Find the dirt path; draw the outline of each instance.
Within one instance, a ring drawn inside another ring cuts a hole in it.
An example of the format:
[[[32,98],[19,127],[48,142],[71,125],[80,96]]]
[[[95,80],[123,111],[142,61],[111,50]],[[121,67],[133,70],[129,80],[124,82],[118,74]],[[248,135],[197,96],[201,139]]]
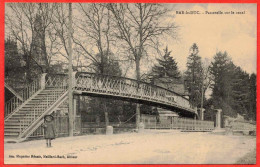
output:
[[[170,131],[147,131],[141,134],[133,133],[112,135],[108,136],[104,135],[94,135],[74,137],[60,138],[53,140],[53,147],[46,149],[44,140],[33,141],[14,144],[5,144],[5,164],[61,164],[102,164],[106,163],[113,164],[192,164],[232,164],[255,148],[256,144],[256,139],[252,137],[240,136],[228,136],[197,132],[185,133]]]

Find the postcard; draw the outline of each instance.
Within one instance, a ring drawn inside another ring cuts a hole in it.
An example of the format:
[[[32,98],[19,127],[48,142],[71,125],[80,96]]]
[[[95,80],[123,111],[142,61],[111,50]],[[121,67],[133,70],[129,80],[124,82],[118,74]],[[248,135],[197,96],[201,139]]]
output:
[[[72,165],[115,164],[139,165],[156,164],[164,165],[189,164],[195,165],[208,164],[247,164],[256,165],[257,140],[256,135],[257,117],[256,113],[257,53],[257,3],[177,3],[171,2],[143,3],[110,3],[70,2],[66,3],[20,2],[4,2],[4,9],[4,35],[1,39],[4,47],[3,82],[3,126],[3,165],[15,165],[68,164]]]

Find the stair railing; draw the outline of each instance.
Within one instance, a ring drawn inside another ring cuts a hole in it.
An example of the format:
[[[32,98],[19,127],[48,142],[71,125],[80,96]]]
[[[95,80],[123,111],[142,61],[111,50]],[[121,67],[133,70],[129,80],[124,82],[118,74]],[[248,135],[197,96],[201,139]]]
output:
[[[46,74],[46,79],[45,86],[48,87],[62,88],[61,89],[67,88],[68,79],[66,74],[48,74],[47,76]]]
[[[22,98],[22,100],[15,96],[10,99],[9,101],[5,102],[5,113],[4,111],[5,118],[13,112],[14,112],[16,108],[17,108],[24,102],[28,99],[35,93],[39,90],[41,89],[40,80],[41,79],[37,78],[35,80],[18,93]]]
[[[67,78],[63,76],[64,77],[49,77],[46,81],[46,87],[54,87],[58,90],[53,90],[50,95],[44,96],[43,98],[39,99],[37,103],[33,106],[31,112],[27,113],[20,121],[21,121],[20,125],[20,135],[22,135],[25,130],[29,128],[32,123],[38,118],[44,114],[44,110],[45,111],[54,103],[61,97],[61,95],[65,93],[67,89]]]
[[[35,120],[43,114],[45,110],[49,108],[66,90],[65,90],[61,92],[57,91],[53,91],[51,95],[50,96],[46,96],[39,100],[39,102],[35,104],[33,108],[30,113],[26,114],[22,120],[21,121],[21,125],[20,134],[26,130]]]

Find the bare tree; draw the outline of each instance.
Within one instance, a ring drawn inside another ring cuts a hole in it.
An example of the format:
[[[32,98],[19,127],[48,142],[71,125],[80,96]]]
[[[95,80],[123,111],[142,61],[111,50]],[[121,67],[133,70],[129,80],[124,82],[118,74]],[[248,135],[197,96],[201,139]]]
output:
[[[98,65],[98,73],[105,74],[104,67],[104,58],[111,56],[111,41],[112,43],[111,35],[111,31],[110,12],[104,4],[90,3],[92,4],[78,4],[78,11],[82,17],[75,18],[77,22],[75,25],[77,30],[77,35],[74,36],[74,42],[79,49],[78,50],[84,55],[85,59],[90,60],[91,63]],[[95,55],[99,54],[98,57]]]
[[[50,31],[50,26],[52,22],[52,14],[54,8],[52,4],[32,3],[9,3],[7,5],[6,20],[7,32],[16,39],[18,43],[19,51],[23,56],[24,60],[26,63],[26,76],[28,81],[30,81],[32,72],[31,68],[33,64],[37,65],[41,72],[45,72],[49,67],[53,51],[53,43],[55,40],[55,38],[52,38]]]
[[[89,66],[94,72],[102,74],[110,74],[113,67],[108,67],[114,64],[109,61],[115,60],[115,55],[111,52],[115,50],[111,33],[111,11],[108,10],[105,4],[90,3],[88,4],[78,4],[77,7],[80,17],[75,18],[76,23],[75,26],[75,34],[73,40],[76,45],[75,48],[77,48],[77,52],[84,56],[84,59],[88,61],[86,64],[89,64]],[[109,123],[106,100],[102,100],[100,101],[105,117],[106,125],[110,124]]]
[[[115,37],[123,43],[122,47],[127,51],[131,53],[131,56],[135,63],[136,78],[139,82],[140,78],[141,80],[140,62],[144,55],[151,49],[158,49],[158,45],[161,37],[166,34],[174,36],[174,31],[176,27],[171,21],[167,22],[164,20],[167,14],[168,10],[160,4],[144,3],[137,3],[133,4],[108,4],[108,8],[112,13],[114,17],[114,21],[116,25],[116,28],[113,34]],[[140,107],[137,103],[136,114],[136,118],[137,128],[140,121]]]
[[[69,20],[69,14],[67,6],[66,7],[67,4],[62,3],[58,3],[56,4],[55,5],[55,10],[53,14],[53,21],[52,25],[56,39],[56,50],[58,55],[59,55],[55,61],[61,61],[63,65],[64,64],[68,64],[68,57],[69,53],[68,48],[68,41],[69,35],[70,35],[68,30]],[[86,65],[85,60],[89,60],[89,56],[87,56],[83,53],[81,48],[79,47],[75,47],[78,45],[75,43],[76,39],[77,33],[83,33],[82,32],[78,32],[78,23],[80,23],[76,21],[78,16],[76,13],[72,19],[73,23],[72,25],[73,33],[72,31],[73,49],[73,57],[72,62],[73,60],[73,65],[74,71],[76,67],[78,69],[77,70],[81,71],[85,68],[89,66],[91,64]],[[83,38],[82,34],[78,37]],[[74,11],[75,9],[75,5],[73,9]]]
[[[55,11],[53,14],[54,19],[53,20],[53,29],[58,39],[57,42],[57,46],[59,49],[58,54],[67,60],[68,60],[69,51],[68,50],[68,36],[69,38],[68,24],[69,20],[68,15],[68,10],[66,6],[66,4],[59,3],[55,5]]]

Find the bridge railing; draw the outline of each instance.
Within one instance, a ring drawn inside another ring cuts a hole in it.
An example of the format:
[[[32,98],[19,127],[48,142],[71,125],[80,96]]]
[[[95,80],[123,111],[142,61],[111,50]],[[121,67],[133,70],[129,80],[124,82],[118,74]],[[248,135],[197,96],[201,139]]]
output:
[[[142,114],[141,119],[144,124],[146,129],[178,129],[184,131],[210,131],[214,130],[214,122],[212,121],[207,121],[197,120],[185,118],[172,117],[168,116],[169,117],[163,116],[146,115]]]
[[[45,78],[45,87],[52,87],[57,88],[66,89],[68,85],[68,76],[65,74],[47,74]]]
[[[190,106],[189,100],[174,92],[164,88],[144,82],[128,78],[114,76],[106,75],[102,75],[91,73],[85,73],[81,72],[77,73],[76,77],[75,90],[81,91],[85,91],[94,93],[99,94],[104,94],[117,96],[121,96],[138,99],[144,99],[149,101],[158,102],[170,105],[173,105],[179,108],[182,108],[194,112],[191,105]]]

